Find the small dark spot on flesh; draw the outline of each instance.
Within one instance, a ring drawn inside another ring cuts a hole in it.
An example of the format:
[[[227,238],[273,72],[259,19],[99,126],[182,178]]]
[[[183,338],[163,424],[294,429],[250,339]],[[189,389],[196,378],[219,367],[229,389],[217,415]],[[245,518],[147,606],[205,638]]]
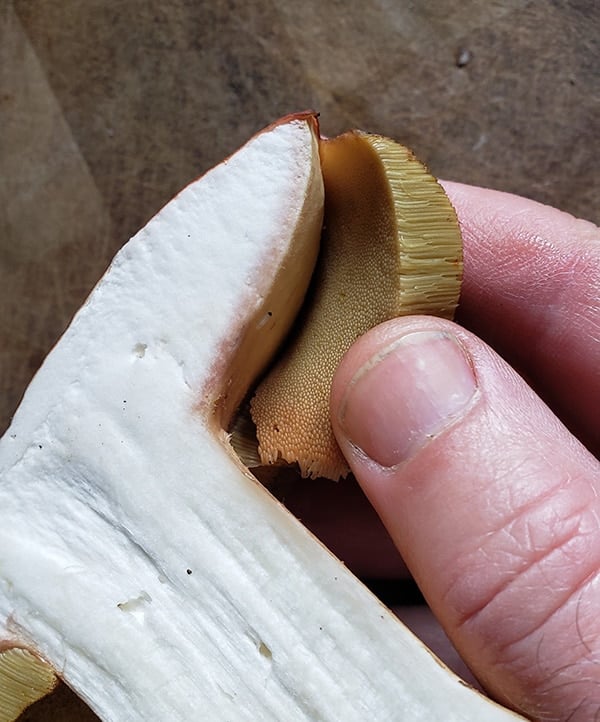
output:
[[[259,645],[259,653],[264,657],[268,659],[272,659],[272,653],[268,646],[261,641]]]
[[[191,575],[192,574],[192,570],[188,568],[187,570],[186,568],[186,571],[187,575]]]

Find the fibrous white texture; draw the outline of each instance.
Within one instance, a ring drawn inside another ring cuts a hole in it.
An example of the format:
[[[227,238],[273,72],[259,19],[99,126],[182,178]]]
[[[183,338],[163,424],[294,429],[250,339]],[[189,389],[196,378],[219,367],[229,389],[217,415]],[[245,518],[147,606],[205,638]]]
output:
[[[104,720],[481,720],[504,720],[513,716],[475,695],[450,674],[295,520],[235,461],[210,413],[229,379],[222,377],[249,319],[260,318],[271,275],[288,253],[289,235],[281,231],[305,219],[308,188],[314,182],[314,138],[309,123],[299,119],[273,127],[179,195],[122,250],[30,386],[8,432],[0,443],[0,639],[35,647]]]

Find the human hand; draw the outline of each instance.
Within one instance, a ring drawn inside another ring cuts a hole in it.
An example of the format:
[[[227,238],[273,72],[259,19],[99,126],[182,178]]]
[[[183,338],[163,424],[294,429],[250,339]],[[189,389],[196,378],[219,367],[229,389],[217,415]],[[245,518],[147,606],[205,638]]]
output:
[[[425,316],[395,319],[371,331],[356,343],[339,367],[332,390],[332,417],[338,440],[356,476],[449,637],[485,688],[496,698],[537,720],[592,720],[600,717],[600,464],[593,454],[600,450],[600,231],[595,226],[534,202],[501,193],[447,183],[447,189],[461,220],[465,245],[465,282],[457,324]],[[512,368],[516,368],[545,400],[547,406]]]

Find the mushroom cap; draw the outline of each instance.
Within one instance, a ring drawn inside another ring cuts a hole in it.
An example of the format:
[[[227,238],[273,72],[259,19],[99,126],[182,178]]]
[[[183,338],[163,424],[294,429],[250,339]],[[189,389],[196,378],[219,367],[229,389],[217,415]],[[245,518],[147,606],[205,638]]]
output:
[[[442,187],[408,149],[390,139],[353,130],[333,139],[321,140],[320,149],[325,195],[325,210],[321,252],[306,304],[286,350],[257,390],[251,404],[251,415],[256,424],[260,458],[263,464],[298,463],[302,476],[338,479],[350,471],[334,437],[329,418],[329,396],[332,379],[339,362],[355,340],[372,327],[399,315],[423,313],[451,318],[458,302],[462,271],[462,242],[456,215]]]

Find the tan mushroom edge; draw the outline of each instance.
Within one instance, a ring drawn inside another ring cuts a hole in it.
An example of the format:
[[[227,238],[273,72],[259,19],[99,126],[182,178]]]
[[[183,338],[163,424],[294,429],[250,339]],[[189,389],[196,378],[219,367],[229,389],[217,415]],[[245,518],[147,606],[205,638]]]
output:
[[[25,709],[35,702],[54,691],[59,681],[52,667],[27,649],[15,647],[0,651],[0,722],[12,722],[20,716]]]
[[[401,315],[426,314],[452,318],[459,299],[462,271],[462,240],[455,212],[440,184],[407,148],[385,137],[352,131],[330,140],[321,140],[320,148],[325,194],[324,226],[321,252],[301,324],[278,362],[259,386],[251,402],[251,414],[256,427],[258,450],[253,445],[247,420],[239,422],[241,431],[233,440],[248,466],[297,463],[302,477],[324,477],[337,480],[350,472],[337,444],[329,420],[329,396],[332,377],[342,357],[356,339],[377,324]]]

